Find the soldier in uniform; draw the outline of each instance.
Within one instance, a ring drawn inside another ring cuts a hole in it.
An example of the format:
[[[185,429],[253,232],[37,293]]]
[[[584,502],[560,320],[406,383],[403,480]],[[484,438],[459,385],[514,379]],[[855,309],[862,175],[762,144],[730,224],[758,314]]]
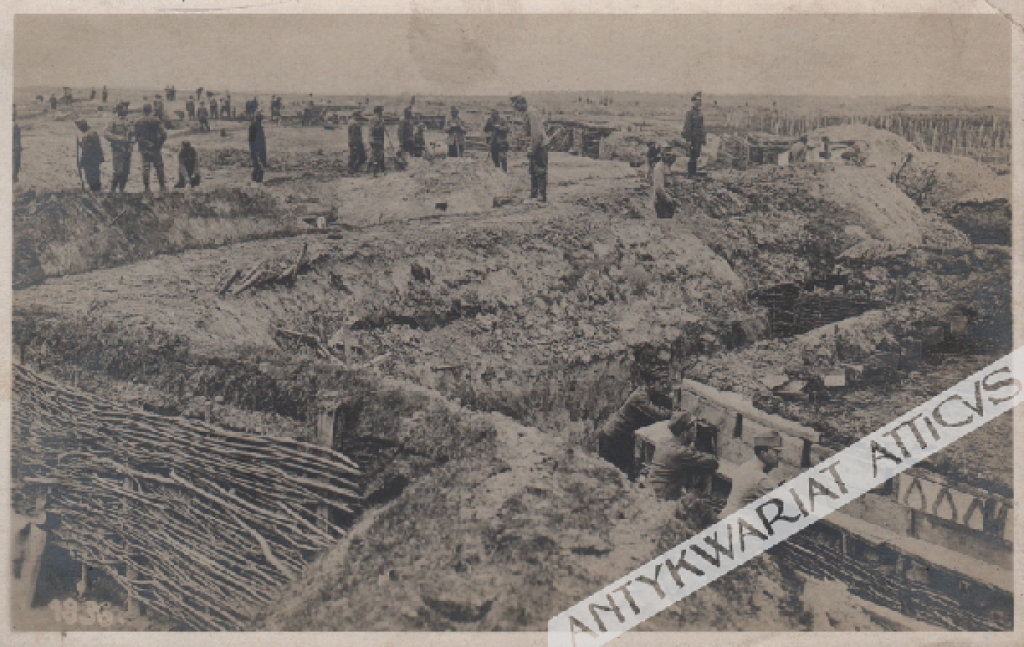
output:
[[[185,188],[186,184],[191,187],[195,187],[199,185],[200,179],[198,154],[188,141],[183,141],[180,149],[178,158],[179,164],[179,176],[175,188]]]
[[[658,443],[651,461],[651,468],[647,483],[652,487],[659,498],[667,500],[677,500],[688,488],[716,471],[718,467],[718,459],[712,454],[696,449],[696,436],[695,421],[689,412],[675,412],[669,421],[658,422],[653,425],[667,427],[668,434],[655,432],[650,434],[668,439]]]
[[[416,125],[413,138],[413,148],[412,155],[416,157],[423,157],[426,149],[425,134],[426,126],[422,122]]]
[[[101,93],[102,103],[106,103],[108,99],[108,91],[106,86],[104,85],[102,89],[102,95]]]
[[[697,162],[700,156],[702,147],[706,142],[706,134],[703,115],[701,111],[701,105],[702,95],[700,91],[692,96],[692,106],[686,115],[682,137],[688,143],[689,153],[689,158],[687,171],[689,176],[694,177],[697,172]]]
[[[257,183],[262,183],[263,179],[263,170],[267,164],[267,150],[265,132],[262,124],[263,114],[258,111],[255,114],[248,130],[248,140],[251,160],[253,165],[252,180]]]
[[[213,97],[211,97],[209,103],[210,108],[209,109],[210,119],[218,119],[219,117],[217,100]]]
[[[154,116],[162,122],[166,121],[165,120],[164,104],[162,96],[163,95],[157,94],[153,103],[153,112]]]
[[[142,160],[144,191],[150,194],[150,166],[155,167],[161,192],[166,191],[164,167],[162,156],[162,147],[168,137],[162,121],[153,114],[153,106],[147,103],[143,108],[144,115],[135,124],[135,134]]]
[[[271,106],[272,118],[277,119],[281,118],[281,98],[276,96],[272,96],[271,102]]]
[[[378,175],[378,171],[382,173],[386,172],[385,166],[384,149],[386,134],[386,129],[383,114],[383,106],[374,106],[374,117],[370,124],[370,137],[371,153],[370,166],[373,170],[374,177]]]
[[[13,182],[16,183],[20,180],[18,177],[20,172],[22,147],[21,142],[21,131],[20,127],[16,122],[17,116],[16,105],[13,104],[12,119],[12,125],[13,129],[12,136],[13,164]]]
[[[195,102],[191,96],[189,96],[186,101],[186,110],[189,122],[196,118],[196,107]]]
[[[465,144],[466,124],[459,116],[459,110],[456,106],[452,106],[450,110],[450,116],[445,125],[445,130],[448,134],[448,157],[461,157],[464,152]]]
[[[221,102],[221,114],[222,118],[231,119],[231,99],[230,94],[227,94]]]
[[[104,136],[110,144],[112,153],[113,175],[110,193],[114,194],[118,189],[123,194],[129,175],[131,163],[133,131],[131,124],[128,122],[126,113],[119,111]]]
[[[86,183],[92,191],[101,191],[100,165],[104,160],[104,155],[99,135],[95,130],[90,129],[85,119],[78,119],[75,123],[82,134],[78,142],[80,150],[79,167],[84,174]]]
[[[201,101],[200,104],[197,115],[200,128],[200,132],[210,132],[209,119],[210,112],[208,112],[205,101]]]
[[[404,109],[403,117],[399,124],[399,130],[398,135],[400,148],[405,154],[414,155],[414,148],[415,126],[413,122],[413,117],[412,106],[409,106]]]
[[[51,111],[56,111],[58,103],[58,101],[55,95],[52,92],[49,100],[50,106]]]
[[[363,119],[361,110],[356,110],[352,115],[349,121],[348,128],[348,140],[349,152],[348,167],[350,173],[356,173],[364,162],[366,162],[366,154],[363,142],[362,127],[361,123]]]
[[[507,172],[507,153],[509,149],[508,136],[510,129],[507,121],[502,118],[497,107],[492,111],[484,127],[484,132],[489,134],[489,147],[492,160],[495,166]]]
[[[780,475],[774,472],[779,463],[779,452],[782,448],[782,438],[778,432],[773,431],[764,435],[756,436],[753,440],[755,457],[740,466],[732,483],[732,488],[725,507],[719,515],[719,519],[724,518],[748,505],[774,489],[781,483]]]
[[[666,191],[666,178],[675,159],[674,153],[668,149],[661,153],[661,160],[656,163],[652,171],[652,197],[656,218],[663,219],[673,218],[677,205],[674,199]]]
[[[526,134],[528,138],[528,148],[529,170],[531,181],[531,199],[538,199],[542,202],[547,202],[547,185],[548,165],[547,136],[542,116],[536,108],[528,107],[526,97],[518,96],[512,99],[517,112],[525,113]]]

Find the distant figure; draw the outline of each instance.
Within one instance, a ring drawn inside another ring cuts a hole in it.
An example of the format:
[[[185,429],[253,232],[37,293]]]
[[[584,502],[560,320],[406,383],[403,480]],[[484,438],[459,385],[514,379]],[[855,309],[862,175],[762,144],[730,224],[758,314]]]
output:
[[[91,88],[90,95],[90,101],[91,101],[95,100],[97,93],[95,89],[96,88]]]
[[[90,129],[85,119],[79,119],[74,122],[82,134],[78,141],[79,158],[78,163],[80,170],[84,173],[85,181],[93,192],[101,190],[100,166],[104,160],[104,155],[99,135],[95,130]]]
[[[209,101],[209,109],[210,119],[219,119],[218,107],[216,99],[211,97]]]
[[[801,164],[806,162],[807,156],[807,147],[808,137],[805,135],[799,138],[799,140],[792,145],[789,151],[789,160],[790,164]]]
[[[528,139],[529,172],[531,179],[531,199],[538,199],[542,202],[547,202],[548,153],[547,148],[548,143],[545,126],[541,114],[534,108],[528,106],[526,98],[522,96],[512,97],[516,112],[525,113],[526,134]]]
[[[779,451],[782,447],[782,439],[778,432],[773,431],[767,434],[755,436],[753,440],[755,458],[743,463],[737,471],[737,475],[732,484],[732,488],[725,507],[717,517],[722,519],[752,503],[777,487],[780,483],[778,476],[773,473],[779,462]]]
[[[190,187],[197,187],[200,183],[200,179],[198,154],[188,141],[183,141],[180,149],[178,158],[179,164],[179,174],[178,181],[174,188],[185,188],[186,184]]]
[[[221,117],[229,119],[231,118],[231,99],[230,94],[226,94],[224,98],[221,102]]]
[[[16,105],[12,104],[13,108],[12,113],[12,140],[13,162],[12,166],[13,174],[13,183],[19,182],[19,175],[21,163],[21,154],[22,150],[21,139],[21,131],[20,126],[16,123],[17,115]]]
[[[414,154],[414,148],[415,126],[413,122],[413,115],[412,106],[408,106],[404,109],[403,118],[400,120],[398,133],[399,145],[402,152],[412,155]]]
[[[687,170],[688,175],[692,177],[697,174],[697,162],[700,156],[702,147],[706,142],[706,134],[703,115],[701,111],[701,105],[702,95],[700,91],[692,96],[692,108],[687,112],[682,137],[688,143],[689,151],[689,158]]]
[[[660,158],[661,154],[660,146],[654,142],[650,142],[648,145],[648,149],[646,155],[648,180],[653,180],[653,175],[654,169]]]
[[[195,102],[190,95],[187,99],[185,104],[188,121],[194,120],[196,116],[196,107]]]
[[[676,209],[676,203],[666,190],[666,177],[669,173],[675,158],[673,151],[665,150],[661,156],[661,160],[657,162],[652,172],[652,186],[654,209],[657,219],[668,219],[674,216]]]
[[[57,96],[56,98],[55,94],[51,94],[49,101],[51,111],[56,111],[58,103]]]
[[[253,166],[252,177],[252,181],[259,183],[263,183],[263,170],[267,165],[267,147],[264,129],[262,124],[263,116],[262,112],[257,111],[250,125],[248,133],[248,139],[250,154]]]
[[[163,96],[159,94],[157,94],[153,102],[153,112],[154,116],[162,122],[166,121],[165,120],[165,116]]]
[[[200,132],[210,132],[209,119],[209,113],[206,106],[205,101],[201,101],[197,114],[198,118]]]
[[[830,139],[826,136],[822,136],[823,149],[821,158],[826,160],[831,159],[831,150]]]
[[[282,105],[282,101],[281,97],[273,96],[271,100],[271,108],[272,118],[277,119],[281,118]]]
[[[164,167],[162,156],[162,147],[166,141],[167,134],[162,121],[153,114],[153,105],[146,103],[143,107],[143,116],[135,124],[135,136],[142,159],[142,166],[144,189],[145,194],[150,194],[150,170],[151,166],[155,167],[161,193],[166,191]]]
[[[426,149],[425,134],[426,126],[422,123],[417,124],[414,132],[413,145],[413,150],[412,155],[415,157],[423,157]]]
[[[172,85],[167,89],[166,93],[168,101],[176,101],[176,88]]]
[[[349,152],[348,167],[350,173],[357,173],[362,164],[366,162],[366,154],[363,139],[361,123],[363,119],[361,110],[355,110],[350,118],[348,126],[348,140]]]
[[[102,89],[101,97],[102,99],[102,103],[107,103],[108,97],[108,91],[106,86],[104,85]]]
[[[119,110],[104,136],[110,144],[112,154],[113,174],[110,192],[112,194],[119,190],[123,195],[129,175],[131,166],[133,128],[127,119],[127,113]]]
[[[459,110],[456,106],[452,106],[450,110],[450,116],[445,125],[445,130],[448,134],[448,157],[459,157],[463,156],[465,145],[466,124],[459,116]]]
[[[199,87],[196,91],[196,101],[200,101],[202,98],[202,96],[204,89],[203,87]]]
[[[386,128],[383,113],[383,106],[378,105],[374,107],[374,117],[370,124],[370,139],[371,151],[370,166],[373,170],[373,176],[376,177],[378,172],[386,173],[384,152],[384,148],[386,136]]]
[[[499,110],[495,107],[492,111],[484,127],[484,132],[489,134],[489,147],[492,160],[495,166],[505,172],[507,172],[507,155],[509,148],[508,136],[510,129],[508,123],[500,114]]]

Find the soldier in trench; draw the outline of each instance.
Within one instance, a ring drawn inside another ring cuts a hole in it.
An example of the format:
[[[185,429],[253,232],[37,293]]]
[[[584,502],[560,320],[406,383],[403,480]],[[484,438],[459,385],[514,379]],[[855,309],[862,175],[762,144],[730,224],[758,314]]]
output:
[[[654,424],[666,426],[670,434],[669,439],[658,443],[651,461],[650,474],[647,481],[653,488],[660,499],[677,500],[696,482],[716,471],[718,467],[718,459],[712,454],[696,449],[697,430],[697,422],[689,412],[675,412],[670,420]]]
[[[605,423],[600,430],[598,435],[599,455],[622,471],[633,477],[635,446],[635,434],[637,430],[661,421],[669,420],[672,414],[671,383],[669,369],[670,353],[662,350],[653,366],[641,369],[641,378],[644,384],[632,392],[625,402]]]
[[[779,452],[782,448],[782,439],[779,433],[773,431],[754,438],[754,447],[755,457],[741,465],[733,482],[731,491],[725,507],[719,515],[719,520],[724,518],[757,500],[780,485],[779,475],[774,471],[779,463]]]

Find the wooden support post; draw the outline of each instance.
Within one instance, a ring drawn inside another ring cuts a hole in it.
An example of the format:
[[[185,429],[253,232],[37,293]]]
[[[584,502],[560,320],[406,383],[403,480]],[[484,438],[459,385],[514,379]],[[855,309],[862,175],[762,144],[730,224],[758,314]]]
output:
[[[334,426],[336,414],[336,400],[331,397],[326,397],[321,401],[317,417],[317,427],[316,440],[318,445],[329,448],[333,448],[334,440]],[[317,506],[317,515],[318,523],[323,530],[328,530],[329,512],[329,506],[320,502]]]
[[[130,618],[137,618],[140,614],[139,604],[131,589],[126,590],[126,616]],[[125,542],[126,566],[125,576],[128,581],[133,581],[137,579],[138,575],[128,556],[130,549],[127,541]],[[132,491],[134,487],[132,478],[125,476],[123,486],[126,491]],[[125,497],[124,508],[125,517],[130,513],[130,505],[128,497]]]

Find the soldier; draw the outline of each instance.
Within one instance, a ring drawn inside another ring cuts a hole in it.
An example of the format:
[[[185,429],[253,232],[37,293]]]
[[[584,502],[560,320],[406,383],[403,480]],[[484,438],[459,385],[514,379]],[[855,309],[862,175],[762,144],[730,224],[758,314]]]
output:
[[[162,156],[162,147],[166,140],[167,134],[163,124],[153,113],[153,106],[147,103],[143,107],[144,116],[135,123],[135,136],[142,159],[143,179],[145,193],[150,194],[150,166],[155,166],[161,193],[166,192],[164,166]]]
[[[403,117],[400,122],[398,135],[400,148],[405,153],[413,155],[414,151],[415,126],[413,122],[413,117],[412,106],[407,106],[404,110]]]
[[[196,118],[196,107],[195,102],[191,96],[189,96],[186,101],[186,111],[189,122]]]
[[[782,447],[782,439],[778,432],[773,431],[767,434],[754,437],[754,445],[755,457],[741,465],[732,484],[732,488],[725,507],[719,515],[720,520],[748,505],[774,489],[780,484],[779,476],[773,473],[779,462],[779,451]]]
[[[384,147],[386,136],[386,129],[383,114],[383,106],[378,105],[374,107],[374,117],[370,124],[370,137],[371,153],[370,166],[373,170],[374,177],[377,177],[378,172],[385,173]]]
[[[653,180],[653,175],[654,169],[660,158],[661,153],[660,146],[655,142],[650,142],[648,145],[648,149],[646,155],[648,180]]]
[[[548,153],[547,148],[548,141],[542,116],[536,108],[528,107],[526,98],[522,96],[513,97],[513,103],[517,112],[525,113],[526,134],[528,138],[528,148],[529,170],[531,181],[531,199],[538,199],[542,202],[547,202]]]
[[[217,102],[215,98],[211,97],[209,101],[209,111],[210,119],[219,119],[218,107]]]
[[[416,157],[423,157],[426,149],[425,134],[426,126],[422,123],[416,124],[413,141],[413,150],[412,155]]]
[[[97,93],[95,89],[96,88],[91,88],[90,95],[90,101],[95,100]]]
[[[222,118],[231,119],[231,99],[230,94],[227,94],[221,102],[221,114]]]
[[[82,134],[78,141],[79,156],[78,163],[80,171],[84,173],[86,182],[91,191],[101,191],[100,164],[105,160],[99,134],[94,130],[90,129],[85,119],[79,119],[74,122]]]
[[[644,384],[632,392],[625,402],[605,423],[600,430],[598,439],[600,456],[627,474],[631,474],[634,460],[635,432],[639,429],[670,418],[672,413],[671,385],[667,361],[671,357],[663,350],[655,365],[642,367],[640,377]]]
[[[200,101],[202,98],[203,93],[204,89],[203,87],[199,87],[196,91],[196,101]]]
[[[272,118],[277,119],[281,118],[281,98],[276,96],[272,96],[271,102],[271,106]]]
[[[361,123],[363,119],[361,110],[356,110],[352,115],[349,121],[348,128],[348,136],[349,156],[348,165],[350,173],[357,173],[360,167],[366,160],[366,154],[363,142],[362,128]]]
[[[161,94],[157,94],[153,103],[153,112],[154,116],[162,122],[166,121],[165,120],[164,105],[163,98]]]
[[[58,103],[58,101],[54,93],[51,93],[50,100],[49,98],[50,107],[51,111],[56,111]]]
[[[210,132],[209,119],[209,113],[206,106],[205,101],[201,101],[198,112],[199,132]]]
[[[661,160],[656,163],[652,173],[652,195],[654,210],[657,218],[662,219],[673,218],[677,206],[676,203],[666,190],[666,178],[675,159],[674,152],[665,149],[661,156]]]
[[[108,99],[108,91],[106,86],[104,85],[102,89],[101,97],[102,99],[102,103],[106,103]]]
[[[696,435],[695,422],[689,412],[675,412],[669,421],[663,421],[651,426],[665,426],[670,434],[658,434],[663,437],[668,437],[666,441],[658,443],[651,461],[650,475],[647,481],[660,499],[677,500],[693,484],[695,477],[700,478],[714,473],[718,466],[717,458],[712,454],[700,451],[695,448]]]
[[[113,194],[119,189],[123,195],[129,174],[131,163],[133,131],[130,123],[128,122],[126,112],[118,111],[104,136],[110,144],[112,153],[113,175],[110,193]]]
[[[179,164],[179,176],[178,181],[174,188],[185,188],[186,184],[193,188],[199,185],[200,181],[198,154],[188,141],[183,141],[180,149],[178,158]]]
[[[13,184],[19,181],[19,175],[21,163],[21,154],[22,150],[21,139],[21,131],[20,127],[16,122],[17,117],[16,104],[13,104],[12,117],[12,139],[13,161]]]
[[[258,183],[262,183],[263,179],[263,170],[267,164],[267,151],[265,134],[262,123],[263,116],[262,112],[257,111],[249,127],[248,136],[250,155],[253,164],[252,181]]]
[[[465,123],[459,116],[459,111],[456,106],[452,106],[450,110],[450,116],[445,125],[445,130],[448,134],[448,157],[460,157],[464,154],[466,127]]]
[[[507,153],[509,149],[508,134],[510,129],[508,124],[501,116],[498,109],[494,107],[484,127],[484,132],[489,134],[489,146],[492,160],[495,166],[502,169],[502,171],[507,172]]]
[[[692,108],[687,112],[682,137],[688,144],[689,150],[688,175],[692,177],[697,174],[697,162],[700,156],[702,147],[706,142],[706,134],[703,115],[701,111],[701,105],[702,95],[700,91],[692,96]]]

